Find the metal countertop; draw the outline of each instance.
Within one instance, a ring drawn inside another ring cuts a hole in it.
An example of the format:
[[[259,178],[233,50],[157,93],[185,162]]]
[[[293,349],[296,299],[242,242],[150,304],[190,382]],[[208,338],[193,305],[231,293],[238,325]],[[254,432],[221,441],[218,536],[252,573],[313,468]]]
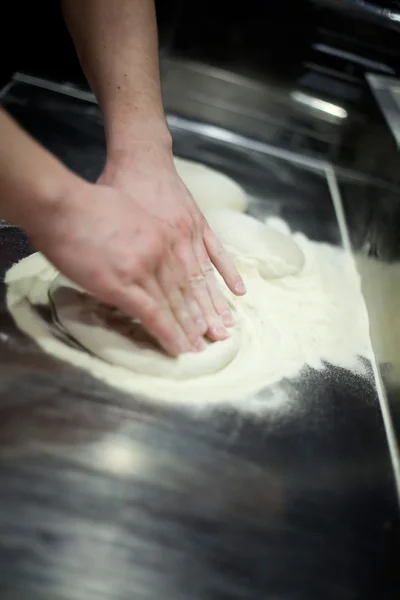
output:
[[[232,406],[201,414],[186,407],[167,408],[160,403],[150,404],[111,389],[74,368],[49,357],[17,331],[5,311],[2,284],[0,302],[0,590],[2,599],[67,600],[149,598],[234,599],[335,600],[394,599],[400,590],[398,570],[400,524],[394,478],[374,381],[330,366],[322,374],[308,370],[295,380],[286,380],[260,394],[260,408],[251,414]],[[171,116],[170,123],[177,155],[202,161],[234,177],[256,199],[252,210],[259,215],[279,215],[310,238],[340,245],[342,240],[324,167],[288,154],[254,146],[244,148],[201,133],[196,124]],[[3,103],[17,119],[72,168],[93,181],[101,169],[105,154],[102,130],[97,107],[87,101],[17,81],[8,92]],[[0,227],[0,271],[32,251],[23,233],[13,227]]]

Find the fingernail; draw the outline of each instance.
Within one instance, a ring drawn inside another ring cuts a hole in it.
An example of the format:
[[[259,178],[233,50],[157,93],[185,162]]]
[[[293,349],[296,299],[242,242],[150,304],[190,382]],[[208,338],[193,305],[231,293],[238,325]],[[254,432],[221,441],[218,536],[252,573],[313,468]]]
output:
[[[198,338],[193,345],[196,352],[201,352],[205,350],[206,349],[206,345],[203,339],[202,338]]]
[[[218,338],[226,338],[228,337],[228,333],[227,330],[223,327],[218,326],[214,328],[214,331]]]
[[[233,326],[235,322],[232,312],[230,310],[226,310],[221,316],[223,321],[226,326]]]
[[[208,328],[206,322],[202,317],[196,319],[196,324],[203,335],[207,330]]]
[[[236,284],[235,288],[238,293],[242,294],[246,293],[247,290],[245,285],[243,281],[241,280]]]

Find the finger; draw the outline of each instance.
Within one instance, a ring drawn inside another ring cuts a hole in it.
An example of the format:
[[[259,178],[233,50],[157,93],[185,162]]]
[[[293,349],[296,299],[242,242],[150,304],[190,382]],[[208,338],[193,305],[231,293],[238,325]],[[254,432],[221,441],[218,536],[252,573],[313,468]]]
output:
[[[234,326],[235,322],[232,312],[226,299],[221,290],[221,286],[216,277],[213,266],[207,257],[205,262],[202,268],[209,292],[211,298],[216,311],[221,318],[226,327],[230,327]]]
[[[173,356],[177,356],[182,353],[190,351],[190,345],[188,339],[177,322],[170,308],[168,301],[162,294],[154,293],[154,288],[152,294],[138,284],[132,284],[113,294],[112,302],[119,308],[135,318],[139,319],[144,327],[159,343],[166,352]],[[148,287],[152,287],[150,281],[147,282]]]
[[[185,272],[187,283],[185,287],[185,293],[194,297],[201,310],[207,325],[207,337],[214,341],[225,339],[229,335],[220,316],[216,311],[209,291],[204,273],[203,273],[192,245],[188,244],[181,252],[180,255]]]
[[[194,298],[183,294],[181,287],[184,277],[184,273],[180,273],[176,263],[171,267],[170,261],[167,261],[158,272],[158,280],[161,288],[165,296],[168,300],[170,307],[177,321],[186,335],[193,350],[198,351],[204,350],[206,346],[202,337],[207,328],[200,309]]]
[[[210,228],[206,225],[203,235],[204,246],[211,261],[223,278],[229,289],[236,295],[244,295],[246,292],[246,287],[240,274],[232,262],[228,254]]]
[[[217,280],[214,270],[205,248],[201,241],[199,241],[197,247],[197,251],[196,253],[201,264],[202,271],[204,275],[208,290],[216,312],[221,318],[226,327],[232,327],[234,324],[234,318],[228,303],[221,290],[220,284]]]
[[[167,295],[161,285],[159,278],[149,278],[143,283],[143,287],[149,294],[153,298],[160,304],[168,303],[170,311],[178,325],[179,337],[180,343],[184,345],[187,351],[199,351],[195,345],[199,337],[199,333],[191,331],[193,340],[189,338],[187,329],[185,331],[184,324],[188,330],[191,322],[193,326],[193,321],[189,315],[184,302],[179,288],[175,285],[170,284],[170,296]],[[170,273],[165,276],[171,281],[172,274]],[[202,345],[201,350],[205,349],[205,345]]]

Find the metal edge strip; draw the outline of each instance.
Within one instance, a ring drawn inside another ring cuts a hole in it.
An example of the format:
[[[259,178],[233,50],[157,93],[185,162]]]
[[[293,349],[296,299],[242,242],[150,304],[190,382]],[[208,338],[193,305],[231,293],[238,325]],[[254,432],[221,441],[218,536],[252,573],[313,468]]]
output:
[[[168,124],[173,127],[190,131],[208,137],[213,137],[230,144],[240,144],[247,149],[270,155],[321,171],[330,166],[329,162],[323,159],[314,159],[302,156],[297,153],[275,147],[264,142],[254,140],[243,135],[237,134],[225,129],[188,119],[171,113],[167,117]],[[12,79],[0,92],[0,99],[7,94],[16,81],[35,86],[97,104],[95,96],[90,92],[86,92],[68,84],[58,84],[45,79],[16,72]],[[399,187],[382,180],[364,175],[363,180],[369,183],[379,185],[394,191],[400,191]],[[346,168],[335,166],[336,170],[347,177],[359,179],[359,173]]]
[[[230,145],[238,145],[245,149],[269,155],[320,171],[324,173],[326,166],[326,161],[302,156],[294,152],[278,148],[267,143],[248,138],[242,135],[220,127],[190,120],[176,115],[170,114],[167,118],[168,125],[177,129],[180,129],[220,141],[224,142]]]
[[[13,77],[14,81],[23,83],[45,89],[92,103],[97,104],[96,96],[91,92],[87,92],[67,83],[62,84],[54,82],[41,78],[17,72]]]
[[[399,84],[398,80],[392,77],[382,76],[370,73],[365,74],[367,82],[384,117],[388,127],[393,136],[398,148],[400,148],[400,113],[399,108],[392,96],[390,90],[391,84]]]
[[[12,78],[7,84],[0,89],[0,100],[4,98],[14,85],[14,81]]]
[[[371,343],[371,362],[375,384],[377,391],[380,410],[384,426],[394,478],[398,502],[400,507],[400,450],[386,393],[374,352]],[[330,165],[326,166],[326,176],[338,223],[344,249],[351,259],[355,270],[357,272],[348,229],[344,212],[342,199],[334,168]]]

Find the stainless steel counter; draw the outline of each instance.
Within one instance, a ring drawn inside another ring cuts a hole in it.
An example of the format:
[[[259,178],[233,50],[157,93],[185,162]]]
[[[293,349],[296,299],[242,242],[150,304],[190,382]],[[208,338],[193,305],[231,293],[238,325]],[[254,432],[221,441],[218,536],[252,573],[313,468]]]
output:
[[[399,592],[400,525],[394,471],[374,377],[365,378],[330,365],[322,374],[307,369],[297,379],[284,381],[260,394],[258,407],[251,413],[233,406],[204,413],[191,411],[190,405],[173,409],[121,394],[72,367],[47,356],[17,331],[5,311],[2,285],[0,312],[0,586],[1,600],[165,599],[224,599],[335,600],[394,599]],[[310,238],[341,245],[349,233],[340,221],[340,195],[352,186],[365,186],[365,177],[339,176],[327,162],[245,136],[172,110],[171,93],[169,97],[170,123],[177,155],[202,161],[234,177],[253,197],[252,211],[258,215],[279,215]],[[101,122],[96,104],[79,92],[56,86],[53,90],[18,81],[11,86],[3,99],[8,111],[74,170],[93,181],[99,175],[105,155]],[[21,231],[9,226],[0,228],[0,265],[2,273],[14,261],[32,251]]]

